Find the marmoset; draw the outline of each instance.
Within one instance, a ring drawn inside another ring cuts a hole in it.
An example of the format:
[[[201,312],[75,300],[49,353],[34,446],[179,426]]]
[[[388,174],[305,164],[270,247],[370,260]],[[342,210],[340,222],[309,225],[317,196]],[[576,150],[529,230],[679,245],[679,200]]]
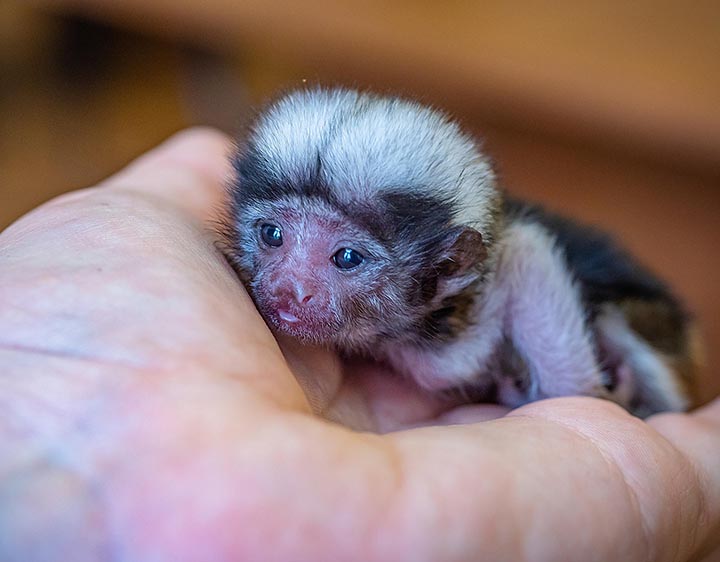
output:
[[[271,104],[256,120],[232,157],[236,175],[230,188],[227,254],[270,328],[308,343],[328,346],[347,356],[359,355],[382,361],[430,391],[471,387],[492,401],[511,406],[550,397],[581,395],[609,398],[641,417],[665,410],[684,410],[693,404],[693,385],[698,367],[697,337],[691,317],[670,290],[604,233],[507,196],[497,185],[496,176],[479,143],[444,113],[409,100],[344,89],[313,89],[292,92]]]

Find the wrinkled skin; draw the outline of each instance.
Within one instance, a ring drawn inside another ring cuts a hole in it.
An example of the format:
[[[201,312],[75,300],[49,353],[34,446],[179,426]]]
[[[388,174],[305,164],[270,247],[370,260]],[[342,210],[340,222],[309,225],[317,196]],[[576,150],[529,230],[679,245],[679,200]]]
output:
[[[610,403],[590,398],[556,399],[535,403],[511,412],[487,405],[454,409],[373,366],[355,365],[343,370],[329,353],[285,346],[295,376],[238,281],[214,247],[207,225],[221,201],[227,139],[203,130],[181,134],[97,188],[65,195],[28,214],[0,237],[0,560],[25,560],[131,560],[513,560],[700,560],[720,545],[720,401],[688,415],[666,414],[641,422]]]

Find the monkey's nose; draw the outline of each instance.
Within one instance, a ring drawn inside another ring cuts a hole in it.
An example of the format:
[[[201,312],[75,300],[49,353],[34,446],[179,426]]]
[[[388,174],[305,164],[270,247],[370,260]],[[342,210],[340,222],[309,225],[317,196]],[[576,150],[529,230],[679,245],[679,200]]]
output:
[[[313,297],[313,295],[305,292],[300,291],[295,294],[295,298],[297,303],[302,305],[306,305]]]
[[[301,305],[305,305],[311,301],[314,296],[309,288],[299,284],[294,287],[293,295],[296,302]]]

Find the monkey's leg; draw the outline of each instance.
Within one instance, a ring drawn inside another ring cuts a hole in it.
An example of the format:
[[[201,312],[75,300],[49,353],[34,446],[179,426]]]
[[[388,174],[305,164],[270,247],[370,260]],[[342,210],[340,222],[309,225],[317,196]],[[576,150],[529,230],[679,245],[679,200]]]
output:
[[[563,253],[550,233],[538,223],[518,221],[508,227],[497,272],[497,285],[504,288],[506,303],[505,333],[513,353],[517,353],[526,364],[526,380],[519,380],[514,376],[499,379],[498,395],[501,402],[514,405],[549,397],[576,395],[605,396],[604,379],[596,359],[594,339],[587,321],[588,314],[583,304],[579,288],[569,270]]]
[[[605,304],[595,320],[598,348],[602,360],[614,376],[614,386],[610,397],[639,417],[645,417],[661,411],[683,411],[691,404],[692,384],[700,359],[691,334],[683,330],[675,330],[670,345],[673,349],[660,350],[630,325],[637,322],[639,314],[648,317],[654,332],[658,333],[669,320],[666,313],[667,305],[661,302],[628,302],[622,304]]]

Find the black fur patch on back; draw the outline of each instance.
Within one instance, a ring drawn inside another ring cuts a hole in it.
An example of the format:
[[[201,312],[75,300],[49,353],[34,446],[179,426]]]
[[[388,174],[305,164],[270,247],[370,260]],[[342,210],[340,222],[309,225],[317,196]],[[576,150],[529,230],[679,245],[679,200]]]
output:
[[[592,324],[598,313],[602,313],[604,304],[610,304],[622,313],[630,328],[656,351],[661,353],[664,359],[690,390],[697,373],[697,358],[693,356],[690,326],[691,316],[666,285],[638,262],[607,234],[595,228],[578,224],[568,219],[548,212],[540,207],[515,200],[508,200],[505,205],[509,220],[525,218],[539,223],[555,236],[558,245],[564,252],[569,268],[579,283],[589,312],[588,321]],[[637,371],[633,374],[640,389],[627,407],[636,415],[643,417],[668,408],[668,403],[652,391],[652,381],[645,380],[650,374]],[[604,347],[599,337],[596,348],[599,362],[612,381],[618,359]]]
[[[559,247],[563,249],[569,267],[581,285],[584,298],[592,310],[604,302],[611,301],[617,302],[627,299],[654,300],[663,300],[680,309],[680,304],[665,284],[636,261],[628,252],[623,249],[607,234],[596,228],[579,224],[569,219],[549,212],[537,205],[527,203],[510,198],[505,200],[504,209],[509,220],[527,218],[542,225],[555,236]]]

